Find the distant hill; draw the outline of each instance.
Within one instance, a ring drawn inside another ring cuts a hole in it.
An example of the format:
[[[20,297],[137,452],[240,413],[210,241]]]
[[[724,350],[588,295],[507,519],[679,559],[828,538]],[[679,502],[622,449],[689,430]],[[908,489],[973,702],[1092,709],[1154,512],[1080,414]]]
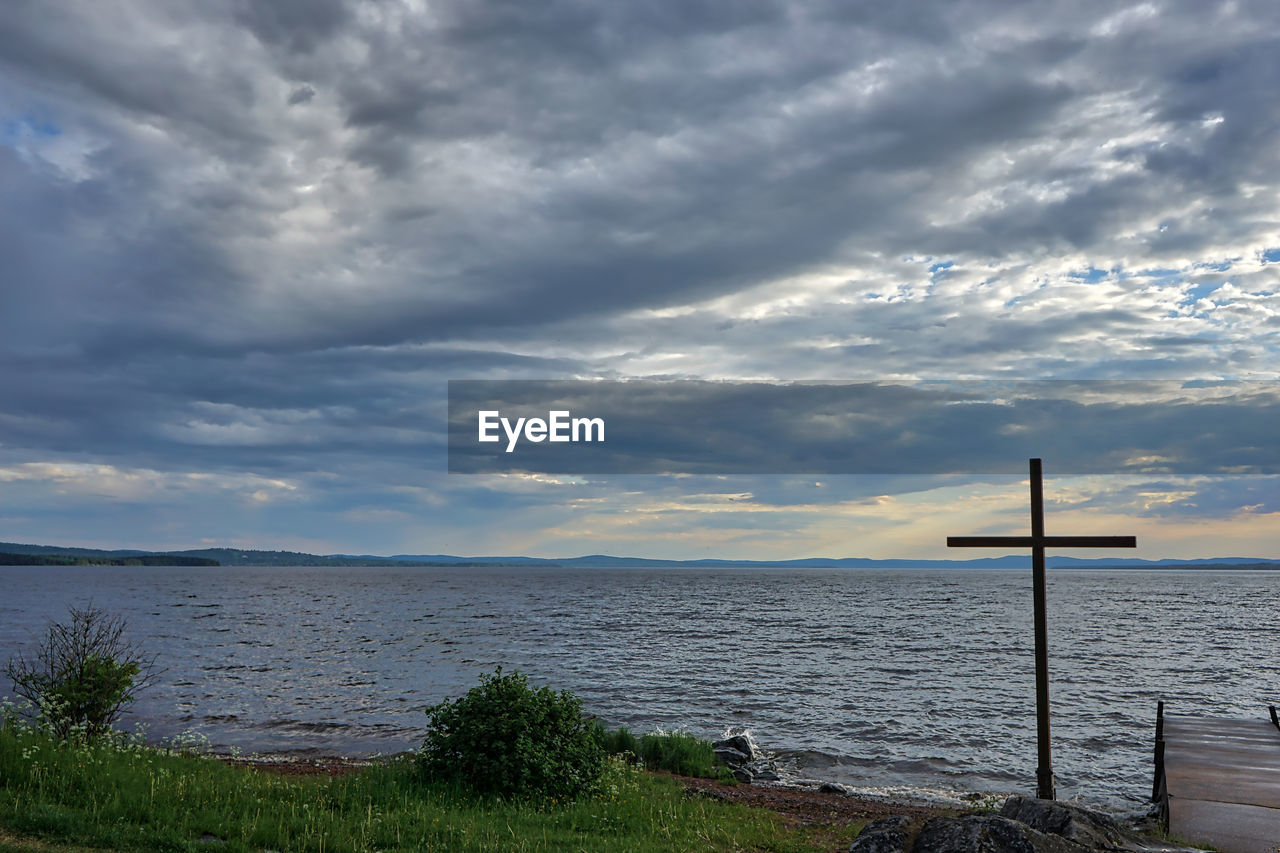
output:
[[[108,550],[11,543],[0,543],[0,565],[103,565],[304,566],[371,567],[382,566],[455,566],[470,567],[519,565],[498,560],[478,560],[454,557],[438,561],[367,556],[334,555],[324,556],[300,552],[218,548],[162,552],[135,550]],[[75,559],[79,562],[67,562],[57,558]],[[18,562],[6,561],[6,556]]]
[[[61,565],[65,566],[76,565],[145,566],[220,566],[219,562],[212,559],[161,554],[145,554],[117,557],[109,557],[92,555],[50,554],[25,554],[0,552],[0,566],[7,565]]]
[[[893,569],[898,568],[977,569],[1029,568],[1029,553],[964,560],[883,559],[861,558],[810,558],[780,561],[727,560],[721,559],[665,560],[595,554],[561,559],[514,556],[395,555],[387,557],[372,555],[317,555],[300,552],[220,548],[159,552],[136,550],[107,550],[0,542],[0,565],[56,563],[36,561],[37,557],[81,558],[92,562],[80,564],[125,565],[192,565],[384,567],[392,566],[411,567],[646,568],[782,567],[787,568]],[[1230,570],[1280,569],[1280,560],[1252,557],[1226,557],[1196,560],[1117,558],[1081,558],[1051,555],[1047,560],[1048,568],[1115,569],[1213,569]],[[26,557],[25,564],[7,561]]]
[[[871,569],[920,568],[958,569],[1027,568],[1030,561],[1030,554],[960,560],[895,558],[891,559],[859,558],[807,558],[777,561],[728,560],[724,559],[666,560],[596,554],[570,558],[550,559],[526,557],[454,557],[447,555],[394,555],[389,559],[399,561],[430,561],[434,565],[456,565],[466,561],[478,561],[485,564],[591,568],[698,567],[706,568],[723,567],[842,568]],[[1048,568],[1255,568],[1280,569],[1280,561],[1261,558],[1228,557],[1196,560],[1164,559],[1157,560],[1056,557],[1051,556],[1046,559]]]
[[[510,565],[499,560],[476,560],[464,558],[454,558],[440,561],[412,558],[402,559],[364,555],[317,555],[299,552],[215,548],[172,552],[177,555],[208,558],[216,560],[224,565],[278,566],[326,566],[349,567],[406,566],[435,567],[444,566],[465,566],[469,567]]]
[[[135,556],[156,553],[142,550],[125,550],[107,551],[98,549],[37,545],[13,543],[0,543],[0,550],[6,553],[32,555],[40,554],[57,555],[78,555],[100,557],[116,557]]]

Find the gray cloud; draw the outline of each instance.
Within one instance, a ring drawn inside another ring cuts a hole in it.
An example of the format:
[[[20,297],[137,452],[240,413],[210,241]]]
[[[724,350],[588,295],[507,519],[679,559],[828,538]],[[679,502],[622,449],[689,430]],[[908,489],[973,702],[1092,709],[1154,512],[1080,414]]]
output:
[[[316,92],[314,88],[309,85],[304,84],[291,91],[286,101],[291,106],[307,103],[314,99]]]

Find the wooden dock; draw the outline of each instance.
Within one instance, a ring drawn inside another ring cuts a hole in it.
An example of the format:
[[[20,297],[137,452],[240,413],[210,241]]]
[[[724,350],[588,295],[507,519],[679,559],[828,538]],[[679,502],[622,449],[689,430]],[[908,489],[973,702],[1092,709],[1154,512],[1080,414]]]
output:
[[[1223,853],[1280,853],[1280,727],[1264,717],[1255,720],[1209,719],[1164,714],[1161,702],[1157,714],[1156,769],[1153,794],[1169,831],[1181,841],[1211,845]]]

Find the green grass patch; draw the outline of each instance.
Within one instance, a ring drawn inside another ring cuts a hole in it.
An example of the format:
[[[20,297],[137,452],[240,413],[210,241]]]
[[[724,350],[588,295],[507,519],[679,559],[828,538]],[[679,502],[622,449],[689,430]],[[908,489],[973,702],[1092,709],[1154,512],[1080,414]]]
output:
[[[610,731],[597,721],[593,727],[592,733],[606,755],[618,756],[642,762],[645,768],[651,770],[664,770],[678,775],[717,779],[731,783],[735,781],[729,769],[716,758],[711,742],[683,732],[653,732],[637,737],[624,726]]]
[[[640,752],[639,739],[624,726],[610,730],[597,720],[593,722],[592,733],[606,755],[626,757],[635,760],[639,760]]]
[[[647,768],[667,770],[680,775],[714,778],[725,773],[724,765],[718,765],[711,743],[684,732],[656,732],[643,735],[639,742],[640,757]]]
[[[455,789],[422,784],[410,760],[390,761],[344,777],[300,778],[229,766],[210,758],[174,753],[117,738],[75,743],[59,740],[11,718],[0,727],[0,837],[37,838],[52,844],[125,850],[452,851],[732,851],[808,851],[822,848],[810,831],[789,827],[773,814],[685,794],[677,781],[653,776],[620,759],[610,759],[596,788],[573,802],[478,800]],[[670,756],[688,748],[683,739],[664,734],[658,741]]]

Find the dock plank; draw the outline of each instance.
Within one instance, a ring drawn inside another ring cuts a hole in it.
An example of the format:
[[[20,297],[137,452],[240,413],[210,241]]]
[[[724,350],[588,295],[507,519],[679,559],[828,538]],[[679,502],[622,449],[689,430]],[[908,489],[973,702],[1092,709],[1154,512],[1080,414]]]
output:
[[[1210,719],[1165,715],[1163,726],[1164,750],[1164,782],[1169,828],[1174,835],[1191,842],[1211,844],[1223,853],[1280,853],[1280,732],[1267,720]]]
[[[1280,810],[1230,803],[1180,799],[1170,801],[1170,831],[1178,840],[1211,845],[1223,853],[1276,853],[1280,848],[1280,836],[1275,835],[1280,823]]]

